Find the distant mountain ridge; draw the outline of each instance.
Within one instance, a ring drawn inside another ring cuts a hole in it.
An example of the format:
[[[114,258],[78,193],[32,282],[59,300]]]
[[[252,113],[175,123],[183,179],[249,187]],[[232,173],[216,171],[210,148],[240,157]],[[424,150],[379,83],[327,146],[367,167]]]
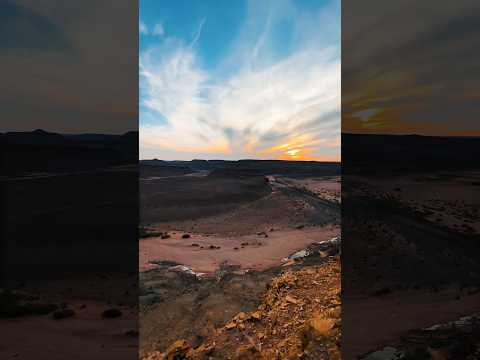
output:
[[[38,129],[30,132],[10,132],[0,133],[0,144],[1,148],[0,159],[3,174],[21,174],[35,172],[63,172],[94,169],[109,166],[138,163],[138,132],[128,132],[121,135],[99,134],[59,134]]]
[[[280,174],[294,176],[310,175],[325,176],[333,176],[340,175],[341,169],[341,164],[337,162],[299,161],[275,160],[203,160],[181,161],[179,160],[169,161],[154,159],[150,160],[140,160],[141,167],[150,166],[156,166],[164,168],[168,167],[187,168],[193,171],[207,170],[210,171],[210,176],[262,176],[272,174]]]
[[[343,173],[382,171],[412,171],[421,172],[437,170],[478,169],[480,165],[480,137],[460,137],[412,135],[353,134],[343,132],[342,139]]]
[[[93,133],[77,134],[64,134],[49,132],[41,129],[37,129],[29,132],[8,132],[0,133],[0,141],[5,144],[18,145],[59,145],[63,146],[68,145],[76,145],[89,143],[106,144],[117,142],[124,142],[131,141],[138,138],[138,132],[132,131],[120,135],[108,134],[97,134]]]

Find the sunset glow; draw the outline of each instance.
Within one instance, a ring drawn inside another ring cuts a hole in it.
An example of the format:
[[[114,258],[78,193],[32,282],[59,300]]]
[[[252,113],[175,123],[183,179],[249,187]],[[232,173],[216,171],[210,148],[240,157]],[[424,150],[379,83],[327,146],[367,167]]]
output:
[[[408,26],[400,25],[398,15],[410,6],[408,1],[393,2],[389,13],[370,14],[365,6],[357,5],[352,9],[356,14],[357,23],[350,23],[342,33],[343,53],[342,70],[342,131],[346,133],[387,134],[413,134],[433,136],[479,136],[478,119],[478,101],[479,97],[477,89],[478,66],[471,56],[475,37],[473,31],[464,29],[474,29],[478,23],[471,15],[479,3],[469,2],[455,7],[456,14],[454,18],[449,8],[435,9],[436,17],[431,17],[431,9],[426,6],[411,14]],[[378,24],[382,24],[384,31],[372,31]],[[457,66],[451,67],[451,59],[455,59]],[[451,31],[454,27],[458,31]]]
[[[141,1],[140,21],[140,158],[182,159],[203,158],[236,159],[247,158],[300,160],[331,159],[340,161],[340,2],[333,0],[316,2],[313,9],[311,2],[285,0],[279,1],[239,1],[219,9],[207,5],[193,4],[190,19],[174,22],[169,14],[178,12],[174,1],[162,2],[162,7],[152,0]],[[230,19],[227,23],[216,16],[219,10]],[[318,23],[325,27],[318,32]]]

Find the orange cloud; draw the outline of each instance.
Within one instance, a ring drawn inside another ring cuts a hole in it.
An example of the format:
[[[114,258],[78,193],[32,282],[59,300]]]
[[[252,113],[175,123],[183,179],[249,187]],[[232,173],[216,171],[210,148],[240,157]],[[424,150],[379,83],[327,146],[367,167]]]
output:
[[[142,143],[149,146],[155,147],[159,146],[172,151],[176,151],[182,153],[197,153],[218,154],[222,154],[226,155],[231,154],[232,150],[231,150],[229,142],[225,139],[221,139],[212,143],[205,145],[193,146],[181,145],[170,141],[166,141],[162,139],[154,137],[155,136],[146,137],[144,133],[140,133]]]
[[[339,148],[341,144],[340,142],[340,138],[328,139],[316,139],[308,134],[301,134],[293,137],[281,144],[273,146],[260,152],[261,157],[272,157],[276,159],[283,160],[315,161],[340,161],[340,155],[316,155],[322,152],[322,148],[328,148],[332,149]]]
[[[286,151],[278,155],[276,159],[281,160],[309,161],[327,161],[340,162],[340,156],[316,155],[313,153],[317,150],[314,148],[305,148],[303,149],[294,149]]]
[[[354,82],[345,81],[344,86],[345,90],[342,96],[342,133],[388,134],[406,134],[458,136],[467,135],[474,136],[479,135],[480,131],[466,126],[461,130],[458,125],[462,116],[459,112],[459,118],[456,126],[452,126],[452,122],[439,121],[438,116],[431,104],[432,99],[441,99],[446,87],[443,83],[425,85],[417,83],[414,75],[399,71],[393,71],[386,73],[380,77],[374,76],[367,71]],[[469,99],[473,101],[478,98],[478,92],[472,92],[456,91],[449,94],[447,101],[454,107],[461,103]],[[371,112],[367,117],[361,114]],[[419,113],[424,118],[419,120]]]

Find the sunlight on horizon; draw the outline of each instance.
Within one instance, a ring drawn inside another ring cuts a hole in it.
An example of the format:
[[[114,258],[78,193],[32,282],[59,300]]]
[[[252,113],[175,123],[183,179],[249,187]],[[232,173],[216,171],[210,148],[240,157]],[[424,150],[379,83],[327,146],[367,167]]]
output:
[[[192,3],[189,18],[178,19],[176,15],[179,10],[173,1],[162,2],[162,7],[150,0],[142,0],[140,11],[140,159],[153,158],[188,160],[195,158],[239,159],[244,158],[297,160],[340,161],[340,2],[333,0],[318,1],[313,4],[309,1],[237,1],[213,7],[211,2]]]

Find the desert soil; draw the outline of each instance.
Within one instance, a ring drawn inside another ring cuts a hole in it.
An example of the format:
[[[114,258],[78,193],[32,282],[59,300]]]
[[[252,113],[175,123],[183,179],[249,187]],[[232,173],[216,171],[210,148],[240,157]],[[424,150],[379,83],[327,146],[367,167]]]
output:
[[[140,239],[140,353],[142,357],[173,359],[176,351],[195,351],[198,358],[229,359],[271,358],[277,350],[279,359],[286,359],[294,353],[311,359],[334,358],[338,355],[340,314],[339,309],[340,277],[338,253],[331,255],[315,250],[306,251],[309,256],[295,260],[284,259],[298,251],[340,235],[340,183],[338,177],[288,178],[272,175],[268,183],[261,177],[261,183],[254,179],[242,180],[237,184],[231,179],[187,179],[184,185],[177,179],[176,187],[182,189],[178,194],[186,194],[185,209],[178,205],[184,199],[177,196],[176,203],[151,203],[143,209],[150,214],[145,226],[157,236]],[[209,180],[229,205],[216,207],[217,198],[202,193],[203,202],[192,199],[192,184],[198,182],[205,191],[209,188]],[[160,194],[167,180],[148,181],[148,192]],[[156,222],[151,220],[162,208],[167,213],[180,215]],[[245,200],[239,194],[238,186],[249,189],[249,198]],[[258,311],[262,320],[250,322],[242,317],[256,318]]]
[[[424,174],[372,176],[347,175],[343,190],[342,209],[346,219],[342,224],[343,240],[342,255],[343,275],[342,279],[343,341],[342,353],[345,359],[353,359],[406,337],[410,332],[443,322],[454,321],[461,317],[478,313],[480,309],[478,284],[480,279],[478,229],[480,221],[477,210],[479,205],[478,184],[480,172],[476,171],[443,172]],[[417,339],[417,345],[426,349],[428,344],[425,340]]]
[[[185,265],[198,273],[212,274],[218,268],[221,263],[225,261],[233,265],[239,265],[240,269],[261,271],[281,264],[282,259],[295,252],[302,249],[315,242],[327,240],[339,235],[339,228],[335,226],[327,226],[321,227],[317,226],[308,228],[263,232],[258,234],[227,237],[215,235],[208,236],[203,234],[196,234],[188,233],[189,238],[181,238],[185,233],[178,231],[171,232],[169,238],[153,237],[142,240],[139,247],[140,257],[140,271],[155,268],[154,260],[166,260]]]
[[[53,360],[74,359],[95,359],[102,360],[113,355],[115,359],[131,359],[136,356],[138,349],[138,336],[136,329],[137,314],[136,310],[126,307],[118,307],[122,312],[122,317],[107,319],[102,318],[102,312],[110,306],[104,302],[70,300],[68,308],[75,312],[74,317],[57,320],[49,316],[30,316],[1,320],[2,334],[2,344],[0,348],[0,359],[49,359]],[[35,336],[26,336],[26,334],[35,334]]]
[[[97,273],[87,277],[72,277],[61,280],[43,280],[29,281],[14,291],[1,290],[0,297],[2,340],[0,347],[0,359],[6,359],[104,359],[114,355],[116,359],[130,359],[136,356],[138,349],[138,305],[137,274],[123,274]],[[25,304],[29,306],[54,306],[53,310],[45,311],[42,315],[36,311],[18,312],[18,306]],[[104,317],[103,312],[114,309],[116,313],[113,317]],[[8,293],[12,293],[18,300],[13,303],[8,301]],[[66,313],[62,318],[55,318],[56,313]],[[26,334],[35,334],[35,336],[26,336]]]

